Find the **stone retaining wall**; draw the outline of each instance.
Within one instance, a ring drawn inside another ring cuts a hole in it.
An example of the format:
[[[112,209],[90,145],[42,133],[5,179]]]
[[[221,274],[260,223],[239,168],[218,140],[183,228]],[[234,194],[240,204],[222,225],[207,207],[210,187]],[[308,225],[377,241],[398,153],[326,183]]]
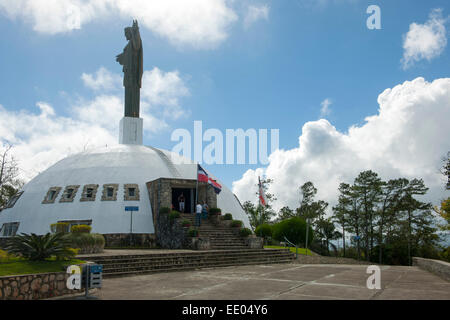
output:
[[[416,257],[413,257],[413,265],[433,273],[448,281],[450,281],[450,263],[444,261],[438,260],[428,259]]]
[[[53,273],[34,274],[11,276],[6,276],[0,277],[0,300],[30,300],[43,299],[58,296],[83,292],[83,290],[69,290],[66,286],[66,281],[70,275],[68,273],[60,272]]]
[[[156,238],[154,234],[143,234],[135,233],[131,234],[121,233],[116,233],[112,234],[102,234],[105,239],[105,247],[131,247],[155,248],[157,247],[156,242]]]
[[[301,264],[346,264],[369,265],[374,264],[376,263],[359,260],[361,261],[349,258],[338,257],[322,256],[308,256],[300,254],[298,254],[298,258],[296,261],[294,258],[293,262]]]

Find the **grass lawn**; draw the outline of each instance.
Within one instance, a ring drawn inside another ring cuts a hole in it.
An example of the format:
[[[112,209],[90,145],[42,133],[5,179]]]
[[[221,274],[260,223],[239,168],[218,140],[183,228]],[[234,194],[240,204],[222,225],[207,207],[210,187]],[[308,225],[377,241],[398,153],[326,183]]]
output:
[[[276,249],[287,249],[287,247],[279,246],[267,245],[263,247],[265,248]],[[298,254],[302,254],[305,255],[306,253],[306,249],[304,248],[298,248]],[[289,247],[291,252],[295,253],[296,252],[296,248],[294,247]],[[308,254],[306,255],[312,255],[311,251],[308,248]]]
[[[0,263],[0,276],[18,275],[29,274],[41,273],[54,272],[60,272],[64,271],[64,266],[65,266],[83,263],[84,261],[76,259],[61,261],[57,261],[53,259],[42,261],[31,261],[19,258],[11,258],[8,262]]]

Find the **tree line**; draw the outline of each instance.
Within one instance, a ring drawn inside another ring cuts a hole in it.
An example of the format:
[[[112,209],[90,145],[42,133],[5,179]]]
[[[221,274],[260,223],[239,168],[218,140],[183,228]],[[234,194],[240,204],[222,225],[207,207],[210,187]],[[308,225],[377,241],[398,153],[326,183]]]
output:
[[[313,240],[308,247],[324,255],[337,255],[386,264],[412,265],[412,256],[428,258],[450,260],[450,249],[441,247],[438,231],[448,232],[450,228],[450,198],[443,200],[440,207],[433,207],[431,203],[422,201],[428,190],[422,179],[416,178],[412,179],[400,178],[384,181],[372,169],[359,173],[352,183],[341,182],[339,186],[337,204],[328,211],[332,212],[327,216],[326,212],[329,205],[326,201],[316,199],[317,190],[311,181],[306,182],[300,188],[301,200],[298,208],[292,209],[286,206],[275,212],[271,206],[276,196],[267,193],[268,204],[264,207],[246,201],[243,206],[249,217],[250,224],[254,230],[262,224],[273,224],[296,217],[302,218],[314,231]],[[442,173],[449,177],[450,159],[447,155]],[[439,213],[445,221],[444,225],[439,225],[432,211]],[[272,180],[267,179],[263,181],[266,192]],[[299,245],[307,245],[306,241],[300,241]],[[337,249],[336,244],[342,244],[342,248]]]

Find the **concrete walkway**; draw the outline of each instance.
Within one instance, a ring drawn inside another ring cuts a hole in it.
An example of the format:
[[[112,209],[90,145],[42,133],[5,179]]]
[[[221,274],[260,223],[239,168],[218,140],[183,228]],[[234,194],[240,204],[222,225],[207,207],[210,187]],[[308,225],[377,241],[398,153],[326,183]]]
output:
[[[369,276],[366,272],[366,266],[356,265],[304,265],[291,263],[278,265],[240,266],[183,272],[165,273],[119,278],[104,279],[102,288],[94,295],[101,299],[149,299],[153,300],[166,299],[218,300],[265,299],[299,300],[310,299],[381,299],[385,300],[400,299],[439,299],[450,300],[450,283],[428,272],[422,270],[417,267],[381,266],[381,281],[382,289],[378,290],[367,289],[366,282]]]

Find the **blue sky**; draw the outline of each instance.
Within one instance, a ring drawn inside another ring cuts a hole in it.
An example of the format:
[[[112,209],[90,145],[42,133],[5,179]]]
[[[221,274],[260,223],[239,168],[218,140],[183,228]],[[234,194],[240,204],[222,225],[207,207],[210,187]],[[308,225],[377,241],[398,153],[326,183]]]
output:
[[[412,23],[425,25],[433,9],[441,8],[441,24],[448,29],[449,8],[447,0],[415,1],[312,0],[260,1],[210,1],[213,11],[217,9],[220,24],[213,28],[219,35],[207,34],[208,23],[182,21],[172,32],[170,26],[160,26],[157,19],[172,18],[139,13],[144,52],[144,70],[150,71],[157,67],[163,74],[174,72],[176,88],[166,90],[164,98],[174,98],[178,119],[162,114],[169,102],[155,102],[149,98],[148,114],[157,109],[167,126],[157,131],[147,130],[143,143],[171,150],[175,143],[169,140],[171,132],[178,127],[193,130],[193,120],[202,120],[204,129],[217,128],[224,132],[228,128],[280,128],[280,148],[288,152],[299,147],[299,137],[308,137],[304,125],[308,122],[331,129],[346,137],[350,126],[364,127],[366,117],[379,114],[378,96],[386,90],[421,77],[430,85],[434,80],[449,77],[450,57],[446,43],[432,53],[430,59],[420,58],[405,70],[401,61],[405,52],[404,39]],[[2,69],[0,76],[0,104],[4,109],[3,115],[39,115],[38,101],[52,107],[50,114],[72,120],[74,108],[93,102],[100,95],[123,97],[122,89],[105,91],[93,90],[81,77],[83,73],[94,76],[102,66],[109,74],[122,76],[121,66],[114,60],[126,44],[122,29],[131,23],[135,10],[122,8],[119,15],[114,8],[83,19],[80,29],[61,31],[60,20],[49,16],[50,26],[45,25],[45,9],[29,8],[27,0],[16,1],[0,1],[0,27],[2,31],[0,46]],[[450,148],[447,142],[429,141],[438,152],[426,158],[415,159],[417,167],[391,163],[377,167],[382,175],[429,176],[428,180],[435,188],[434,201],[443,195],[436,183],[439,160]],[[275,172],[260,165],[204,165],[230,187],[238,180],[233,190],[246,200],[250,194],[242,191],[249,183],[243,176],[253,179],[257,174]],[[66,154],[66,149],[60,149],[47,158],[43,155],[57,146],[50,144],[37,148],[31,133],[22,133],[17,129],[5,128],[1,132],[9,132],[8,140],[24,148],[33,144],[33,151],[18,153],[17,157],[38,157],[36,162],[43,166]],[[297,177],[296,184],[317,178],[319,189],[322,179],[312,159],[302,153],[301,160],[311,166],[294,171],[296,161],[284,171]],[[367,6],[377,4],[381,10],[381,30],[369,30],[366,26]],[[265,13],[247,22],[250,7],[265,8]],[[205,36],[178,35],[198,25]],[[330,100],[329,113],[321,117],[321,104],[326,99]],[[26,10],[14,11],[12,3],[22,4]],[[442,128],[435,135],[448,136],[448,128]],[[294,203],[295,191],[285,199],[286,203]],[[365,169],[371,162],[362,162],[356,169]],[[353,172],[347,170],[338,177],[350,177]],[[104,143],[91,138],[91,145]],[[450,112],[447,103],[440,112]],[[48,12],[58,13],[48,4]],[[226,16],[221,15],[224,7],[229,11]],[[331,197],[330,192],[322,192],[323,197]],[[323,170],[339,171],[338,166]],[[44,132],[41,139],[48,138],[49,134]],[[317,121],[324,117],[328,124]],[[115,126],[108,130],[114,135]],[[449,89],[446,81],[441,87]],[[377,162],[384,158],[378,154]],[[184,94],[175,92],[181,88]],[[389,159],[397,157],[392,153]]]

